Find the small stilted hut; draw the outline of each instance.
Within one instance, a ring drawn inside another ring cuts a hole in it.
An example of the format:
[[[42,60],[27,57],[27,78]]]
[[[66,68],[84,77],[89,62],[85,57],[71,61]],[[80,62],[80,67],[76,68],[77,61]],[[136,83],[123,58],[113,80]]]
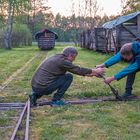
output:
[[[49,50],[53,48],[54,48],[55,44],[55,41],[58,37],[58,35],[54,32],[47,29],[44,29],[40,31],[35,34],[35,38],[38,43],[38,47],[42,50]]]

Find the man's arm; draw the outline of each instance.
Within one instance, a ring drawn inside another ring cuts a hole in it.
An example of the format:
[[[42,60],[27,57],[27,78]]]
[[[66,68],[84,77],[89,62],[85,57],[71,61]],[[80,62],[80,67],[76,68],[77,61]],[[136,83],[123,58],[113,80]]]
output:
[[[62,66],[63,70],[64,68],[65,70],[78,75],[85,76],[97,76],[97,73],[102,74],[104,73],[104,69],[103,68],[93,69],[86,68],[77,66],[68,61],[64,61]]]
[[[117,63],[122,60],[122,58],[119,51],[118,53],[117,53],[117,54],[113,56],[103,63],[106,68],[107,66],[107,68]]]
[[[139,64],[137,62],[137,61],[129,65],[122,70],[118,73],[115,75],[114,76],[116,80],[120,80],[121,79],[127,75],[136,71],[139,69]]]
[[[122,58],[120,54],[121,53],[117,53],[117,54],[113,56],[103,63],[96,66],[96,68],[102,68],[107,67],[107,68],[117,63],[122,60]]]
[[[139,65],[136,61],[135,63],[133,63],[129,65],[122,70],[118,73],[115,75],[111,77],[107,77],[105,80],[105,83],[110,83],[114,81],[115,80],[119,80],[126,76],[127,75],[136,71],[139,69]]]
[[[68,71],[75,74],[84,76],[88,74],[91,74],[92,73],[92,69],[80,67],[73,64],[72,63],[72,62],[65,60],[62,64],[61,68],[66,70],[67,71]]]

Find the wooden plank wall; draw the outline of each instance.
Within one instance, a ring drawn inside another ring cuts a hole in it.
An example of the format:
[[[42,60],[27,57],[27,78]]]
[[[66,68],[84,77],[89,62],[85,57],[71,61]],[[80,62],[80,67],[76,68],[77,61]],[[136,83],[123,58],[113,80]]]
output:
[[[105,32],[107,32],[106,36],[107,40],[107,43],[106,48],[107,46],[106,51],[109,52],[116,52],[117,42],[117,38],[116,29],[107,29],[107,31]]]
[[[96,50],[95,39],[95,29],[91,29],[90,36],[90,40],[89,38],[90,42],[90,46],[89,49],[94,50]]]
[[[46,50],[44,49],[50,49],[54,47],[55,45],[55,35],[52,33],[47,33],[44,35],[40,36],[38,40],[38,44],[39,48]]]
[[[84,36],[85,32],[83,32],[82,34],[81,32],[80,39],[80,47],[83,48],[84,48],[85,44],[84,46],[85,40]]]
[[[137,31],[140,36],[140,15],[138,15],[137,18]]]
[[[126,43],[131,42],[135,40],[137,35],[139,35],[140,38],[140,15],[136,18],[131,20],[126,23],[123,24],[116,27],[117,28],[109,29],[99,28],[95,28],[89,31],[85,31],[82,38],[82,43],[83,47],[94,50],[105,52],[118,52],[122,45],[124,45]]]
[[[101,51],[106,52],[106,47],[107,43],[106,36],[106,29],[102,28],[95,28],[95,41],[96,49],[97,51]]]
[[[133,41],[137,38],[135,36],[128,31],[123,27],[122,26],[118,29],[120,30],[119,39],[119,43],[121,46],[125,44],[126,43],[128,43]],[[131,26],[126,26],[127,28],[135,34],[137,34],[137,26],[133,26],[135,25]]]
[[[95,36],[94,29],[92,29],[90,30],[84,31],[81,35],[81,39],[80,43],[82,48],[85,48],[94,50],[95,48]]]

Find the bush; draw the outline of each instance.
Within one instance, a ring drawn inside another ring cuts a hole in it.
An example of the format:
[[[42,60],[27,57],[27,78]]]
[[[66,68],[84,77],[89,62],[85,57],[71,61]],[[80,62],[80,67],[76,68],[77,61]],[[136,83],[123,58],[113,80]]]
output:
[[[13,28],[12,37],[12,47],[17,47],[25,45],[24,46],[32,45],[32,36],[30,31],[26,24],[14,24]],[[0,33],[0,47],[3,47],[4,45],[4,36],[1,30]]]
[[[25,46],[32,45],[32,36],[30,31],[28,27],[26,26],[28,25],[22,24],[15,24],[13,28],[12,39],[12,44],[13,48],[14,46],[18,47],[24,45]]]

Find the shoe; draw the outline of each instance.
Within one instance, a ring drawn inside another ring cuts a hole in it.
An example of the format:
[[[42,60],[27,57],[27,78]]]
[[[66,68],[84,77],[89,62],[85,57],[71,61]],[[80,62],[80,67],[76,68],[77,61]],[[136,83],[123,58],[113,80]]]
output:
[[[51,104],[53,106],[61,106],[69,104],[68,103],[64,101],[60,100],[56,100],[58,101],[52,101]]]
[[[125,99],[133,97],[134,96],[130,93],[124,93],[122,96],[123,99]]]
[[[37,106],[37,102],[36,104],[37,99],[35,95],[33,94],[31,95],[29,95],[29,99],[30,99],[31,106]]]

